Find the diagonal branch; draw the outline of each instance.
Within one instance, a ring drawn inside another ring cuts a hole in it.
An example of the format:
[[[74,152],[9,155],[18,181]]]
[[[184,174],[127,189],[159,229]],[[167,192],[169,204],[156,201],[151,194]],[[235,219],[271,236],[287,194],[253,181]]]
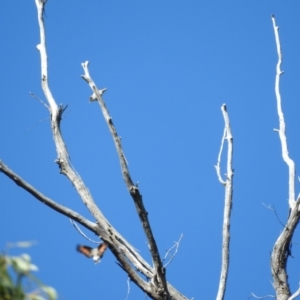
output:
[[[174,252],[171,256],[168,262],[164,264],[164,268],[165,268],[172,262],[176,255],[178,251],[180,244],[182,237],[183,239],[183,234],[181,234],[179,239],[176,243],[175,241],[174,244],[166,253],[163,261],[163,263],[170,254],[171,250],[175,248]]]
[[[44,195],[24,180],[18,175],[10,169],[0,160],[0,171],[15,182],[19,186],[25,190],[32,195],[41,202],[56,211],[68,217],[84,226],[86,228],[98,235],[102,236],[104,241],[106,241],[109,245],[111,250],[121,264],[123,269],[126,270],[132,281],[139,285],[149,296],[152,296],[151,292],[152,292],[150,285],[140,278],[130,265],[127,258],[125,258],[124,253],[120,250],[115,249],[115,247],[111,247],[112,243],[105,231],[100,228],[97,223],[93,223],[74,211],[64,206],[57,203]],[[180,299],[187,299],[185,298],[177,298]],[[175,289],[172,290],[176,293]]]
[[[41,202],[56,211],[66,216],[79,223],[83,226],[96,234],[97,234],[97,224],[90,221],[85,218],[76,212],[67,207],[59,204],[51,199],[47,197],[32,186],[24,180],[18,175],[10,169],[0,160],[0,172],[2,172],[19,186],[25,190]]]
[[[118,154],[124,181],[130,194],[132,197],[135,204],[136,208],[138,214],[146,236],[147,237],[153,261],[154,267],[154,281],[156,281],[157,287],[157,293],[165,295],[166,299],[170,298],[167,286],[165,275],[165,270],[163,267],[156,242],[148,219],[148,214],[144,206],[142,198],[138,186],[134,184],[131,178],[128,167],[122,147],[120,138],[118,135],[110,115],[103,99],[102,96],[106,89],[99,90],[89,74],[88,66],[89,62],[87,61],[81,64],[85,73],[82,77],[89,85],[93,92],[92,96],[90,98],[91,101],[98,101],[103,114],[105,120],[108,126],[114,142]]]
[[[294,294],[289,297],[288,300],[293,300],[297,298],[300,294],[300,287],[299,287]]]
[[[287,223],[282,232],[276,241],[273,248],[271,256],[271,270],[273,278],[273,285],[276,292],[277,297],[276,299],[280,300],[284,300],[288,299],[291,294],[289,285],[288,280],[288,275],[286,270],[288,257],[291,255],[290,249],[290,245],[293,235],[298,224],[300,216],[299,207],[300,202],[297,200],[295,207],[291,211]]]
[[[230,218],[232,206],[233,188],[233,169],[232,165],[233,155],[233,139],[230,126],[229,117],[227,111],[226,105],[224,103],[221,108],[225,124],[224,133],[221,144],[221,148],[218,157],[218,162],[216,168],[218,178],[221,184],[225,186],[225,202],[224,209],[223,230],[222,237],[223,235],[222,250],[222,263],[221,272],[217,297],[216,299],[220,300],[224,299],[226,288],[226,284],[228,275],[229,263],[230,229]],[[226,180],[222,180],[220,173],[220,162],[221,154],[225,140],[227,140],[227,169]]]

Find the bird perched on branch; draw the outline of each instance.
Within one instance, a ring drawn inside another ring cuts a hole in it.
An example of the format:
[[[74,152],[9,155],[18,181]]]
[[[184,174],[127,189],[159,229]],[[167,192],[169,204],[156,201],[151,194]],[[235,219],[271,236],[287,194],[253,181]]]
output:
[[[107,248],[107,244],[103,243],[100,243],[98,247],[94,248],[89,247],[89,246],[82,245],[78,245],[76,249],[81,253],[87,257],[89,258],[93,258],[95,264],[100,262],[100,260],[103,256]]]

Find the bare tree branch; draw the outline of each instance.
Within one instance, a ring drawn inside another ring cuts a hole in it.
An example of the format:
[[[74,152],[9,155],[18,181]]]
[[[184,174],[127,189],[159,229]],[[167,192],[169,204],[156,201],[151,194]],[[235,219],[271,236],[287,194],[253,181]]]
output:
[[[288,298],[288,300],[293,300],[297,298],[300,294],[300,284],[299,282],[299,287],[295,293]]]
[[[154,267],[154,280],[157,287],[157,293],[167,299],[171,298],[170,297],[165,276],[165,270],[162,264],[158,249],[148,218],[148,214],[145,208],[143,203],[142,196],[137,185],[133,183],[129,171],[126,159],[122,148],[121,141],[120,137],[118,135],[108,110],[102,97],[103,94],[106,89],[99,90],[89,74],[88,66],[89,62],[87,61],[81,64],[85,74],[81,76],[89,85],[93,92],[92,96],[90,98],[91,102],[97,100],[99,104],[105,120],[108,126],[114,142],[118,154],[124,181],[126,185],[128,190],[134,201],[136,208],[138,214],[150,247],[150,252],[152,256]]]
[[[278,60],[276,68],[275,89],[276,98],[277,102],[277,109],[279,120],[279,130],[278,131],[282,149],[282,156],[284,161],[287,165],[289,170],[289,205],[292,210],[295,205],[296,198],[295,195],[295,164],[293,160],[289,156],[286,134],[285,133],[285,124],[284,115],[282,110],[280,90],[280,76],[284,73],[281,69],[282,59],[282,54],[279,36],[279,28],[276,24],[274,15],[272,15],[272,19],[275,36],[276,45],[278,57]]]
[[[19,186],[28,192],[37,199],[44,204],[56,211],[66,216],[79,223],[86,228],[97,234],[97,224],[90,221],[74,211],[64,206],[57,203],[51,199],[47,197],[40,192],[24,180],[18,175],[10,169],[0,160],[0,172],[2,172]]]
[[[37,97],[34,93],[30,92],[30,95],[37,100],[43,105],[47,108],[48,111],[50,111],[50,109],[46,103],[42,101],[39,97]]]
[[[128,286],[127,294],[125,300],[127,300],[129,298],[130,290],[130,279],[128,276],[127,281],[127,288]]]
[[[41,63],[41,85],[48,103],[51,119],[51,126],[57,153],[57,158],[56,162],[59,166],[60,172],[64,175],[71,181],[84,203],[96,220],[96,223],[90,222],[75,212],[59,204],[48,198],[31,186],[19,176],[9,169],[1,162],[1,171],[3,173],[36,198],[53,209],[71,218],[97,234],[107,245],[118,261],[120,265],[127,273],[131,280],[137,284],[150,298],[160,300],[172,298],[181,300],[188,299],[181,294],[165,280],[164,274],[161,273],[163,269],[159,268],[153,270],[149,265],[137,252],[112,226],[104,216],[94,201],[88,189],[83,182],[79,175],[71,164],[70,157],[61,133],[60,124],[65,108],[61,105],[58,106],[51,92],[48,82],[48,61],[46,47],[46,39],[44,23],[45,0],[35,0],[38,13],[38,20],[40,31],[40,43],[36,46],[40,53]],[[131,183],[132,187],[131,195],[138,195],[138,199],[142,203],[138,188]],[[140,277],[140,273],[146,276],[146,280]],[[144,210],[145,217],[147,220],[147,214]],[[161,264],[159,256],[157,262]],[[153,250],[156,245],[154,240]],[[126,162],[125,156],[124,161]]]
[[[220,166],[222,153],[223,152],[224,142],[226,138],[226,128],[225,126],[223,136],[221,140],[221,144],[220,149],[218,156],[217,163],[215,166],[215,167],[217,174],[219,180],[221,184],[225,186],[226,185],[226,181],[224,181],[221,175],[221,170]]]
[[[268,298],[275,298],[275,296],[271,295],[260,296],[256,296],[253,292],[251,295],[248,299],[252,298],[250,297],[255,297],[254,298],[262,300]]]
[[[5,165],[1,160],[0,162],[0,171],[12,180],[19,186],[28,192],[44,204],[58,212],[74,220],[99,236],[108,244],[110,249],[119,261],[124,264],[124,268],[132,274],[135,273],[127,261],[128,260],[134,265],[136,269],[150,279],[153,277],[152,269],[125,239],[115,231],[115,229],[111,226],[107,232],[96,223],[91,222],[72,210],[57,203],[44,195],[33,187]],[[183,296],[171,286],[168,288],[176,295],[181,295],[177,298],[174,295],[174,299],[187,299]],[[144,283],[143,280],[139,280],[137,275],[130,278],[136,283],[140,283],[143,287]],[[119,250],[113,248],[115,244]],[[145,287],[143,290],[148,291]]]
[[[229,261],[230,229],[230,218],[232,205],[233,189],[233,170],[232,166],[233,152],[233,139],[230,126],[229,117],[227,111],[226,105],[224,103],[221,108],[225,124],[224,134],[222,138],[221,149],[218,156],[218,162],[216,167],[217,175],[221,184],[225,185],[225,203],[224,208],[223,231],[222,256],[222,263],[221,272],[217,297],[216,300],[223,300],[225,295],[227,278],[228,277]],[[225,140],[227,140],[227,172],[225,181],[221,178],[220,171],[220,163],[221,153],[223,149],[223,145]]]
[[[188,300],[166,281],[166,268],[176,254],[181,238],[166,254],[166,258],[174,247],[176,251],[164,267],[161,259],[139,188],[132,180],[121,142],[107,108],[103,99],[103,95],[106,89],[99,90],[90,75],[88,68],[88,61],[82,64],[84,71],[82,77],[89,85],[92,90],[90,100],[98,102],[113,139],[118,155],[124,180],[128,190],[135,204],[137,212],[147,238],[153,262],[153,267],[148,264],[139,254],[136,250],[107,220],[94,200],[87,187],[73,166],[61,131],[60,125],[64,111],[66,107],[58,105],[49,87],[48,62],[44,21],[46,0],[35,0],[37,8],[40,33],[40,43],[36,46],[40,53],[41,65],[41,85],[46,98],[47,104],[31,93],[33,97],[39,100],[49,110],[52,132],[57,154],[56,162],[59,167],[61,174],[65,175],[71,182],[96,221],[90,221],[71,209],[59,204],[41,193],[0,161],[0,171],[6,176],[41,202],[57,212],[62,214],[75,221],[94,233],[106,243],[117,260],[118,265],[128,274],[128,286],[127,299],[130,293],[130,279],[150,298],[158,300]],[[272,20],[274,30],[278,59],[276,68],[275,89],[279,122],[279,129],[275,129],[279,136],[283,161],[288,165],[288,202],[290,213],[286,224],[274,245],[271,256],[271,270],[273,278],[273,283],[277,300],[294,300],[300,295],[300,287],[291,295],[286,268],[288,257],[291,256],[290,247],[295,229],[299,223],[300,215],[300,197],[296,199],[295,188],[295,162],[289,157],[284,116],[282,109],[280,90],[282,55],[279,37],[279,28],[276,24],[274,14]],[[224,103],[221,108],[225,124],[216,166],[215,166],[218,179],[225,188],[225,198],[223,228],[222,257],[222,263],[217,300],[223,300],[225,296],[229,265],[230,227],[230,220],[233,192],[233,170],[232,166],[233,152],[233,140],[226,106]],[[225,140],[227,141],[227,166],[226,177],[222,178],[221,173],[221,161]],[[252,293],[252,297],[263,299],[269,297],[276,297],[269,295],[260,298]],[[85,236],[76,224],[72,221],[75,228]],[[275,209],[269,208],[273,210],[278,217]]]
[[[70,220],[70,221],[73,227],[84,237],[89,241],[93,243],[99,244],[102,242],[96,241],[95,241],[91,239],[86,235],[84,233],[76,223],[71,219]]]
[[[277,109],[279,120],[279,129],[278,131],[281,144],[283,161],[287,164],[289,172],[289,204],[290,212],[289,217],[283,231],[278,238],[274,245],[271,257],[271,268],[273,279],[273,285],[276,292],[277,300],[287,300],[291,295],[286,268],[288,257],[291,255],[290,250],[290,244],[295,230],[298,224],[300,215],[299,210],[299,199],[295,200],[295,165],[293,160],[289,156],[286,136],[285,133],[285,123],[281,105],[281,98],[279,85],[280,83],[280,77],[283,72],[281,71],[282,55],[280,41],[278,32],[279,28],[276,24],[274,15],[272,15],[272,20],[275,37],[278,59],[276,70],[275,87],[275,91],[277,103]]]
[[[122,267],[128,274],[133,282],[134,282],[144,291],[150,296],[154,299],[162,299],[157,297],[153,297],[153,291],[149,283],[141,279],[135,271],[128,262],[123,253],[114,246],[123,241],[115,239],[113,242],[107,237],[107,233],[100,228],[97,224],[89,221],[77,213],[68,208],[58,204],[49,198],[45,196],[38,191],[7,167],[4,163],[0,161],[0,171],[10,178],[18,185],[34,196],[36,198],[43,203],[61,214],[65,215],[81,224],[88,229],[92,231],[96,234],[101,236],[103,240],[107,242],[111,251],[116,257],[122,266]],[[169,288],[177,295],[177,291],[172,287]],[[180,297],[178,298],[174,297],[174,299],[187,299],[184,297]],[[136,265],[140,266],[145,267],[143,264],[139,263]],[[152,275],[150,278],[154,276],[148,271],[145,275],[148,273]],[[139,271],[143,271],[142,267]]]
[[[164,266],[165,269],[172,261],[176,255],[178,251],[178,249],[180,245],[181,239],[183,238],[183,234],[181,234],[179,240],[176,242],[174,242],[174,245],[167,251],[163,260],[164,261],[166,260],[170,253],[173,248],[175,248],[175,251],[174,252],[167,263]]]
[[[284,227],[285,227],[285,223],[284,225],[282,221],[281,223],[281,221],[274,206],[269,205],[268,207],[266,204],[262,203],[266,208],[274,212],[275,215],[279,223]]]

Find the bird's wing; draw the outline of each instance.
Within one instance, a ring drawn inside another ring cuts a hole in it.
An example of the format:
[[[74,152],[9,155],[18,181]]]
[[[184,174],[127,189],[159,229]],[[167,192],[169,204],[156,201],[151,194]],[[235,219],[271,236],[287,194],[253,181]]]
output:
[[[92,248],[88,246],[80,245],[78,245],[76,249],[78,250],[76,251],[78,251],[84,255],[88,257],[91,257],[92,255]]]
[[[102,243],[98,246],[98,250],[99,256],[101,259],[102,257],[103,256],[105,251],[107,248],[107,244],[103,243]]]

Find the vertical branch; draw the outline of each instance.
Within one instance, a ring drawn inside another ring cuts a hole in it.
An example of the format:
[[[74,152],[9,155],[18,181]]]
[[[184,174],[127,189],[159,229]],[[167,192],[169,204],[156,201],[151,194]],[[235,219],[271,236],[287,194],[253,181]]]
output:
[[[41,58],[41,74],[42,88],[49,104],[51,109],[52,117],[55,118],[57,113],[58,113],[58,107],[53,97],[49,87],[48,80],[48,60],[46,46],[46,38],[44,22],[44,11],[47,0],[35,0],[38,12],[38,20],[40,31],[40,42],[37,46],[38,51],[39,50]]]
[[[225,138],[226,138],[226,128],[225,126],[223,136],[221,142],[220,150],[218,156],[217,165],[215,165],[215,167],[218,179],[219,180],[221,184],[225,186],[226,183],[227,182],[222,179],[220,163],[221,163],[221,158],[223,150]]]
[[[233,154],[233,139],[231,131],[229,117],[227,111],[226,105],[224,103],[221,108],[225,124],[224,133],[222,138],[220,152],[219,152],[217,165],[215,166],[218,178],[221,184],[225,186],[225,200],[224,211],[223,230],[222,237],[223,235],[222,250],[222,263],[221,272],[217,297],[216,300],[223,300],[225,295],[227,278],[228,276],[229,262],[230,232],[230,218],[232,206],[233,188],[233,170],[232,166]],[[221,156],[223,149],[224,141],[227,140],[227,169],[226,178],[224,181],[220,173],[220,166]]]
[[[289,156],[287,141],[285,130],[286,126],[285,125],[284,115],[282,110],[280,90],[280,76],[284,73],[281,69],[282,59],[282,55],[280,42],[279,37],[279,28],[276,24],[274,15],[272,15],[272,19],[275,36],[276,45],[278,57],[278,60],[276,68],[275,89],[276,98],[277,102],[277,109],[279,120],[279,129],[278,131],[281,144],[282,152],[282,156],[285,163],[287,164],[289,172],[289,182],[288,186],[289,192],[289,204],[291,210],[295,205],[295,165],[293,160]]]
[[[43,15],[46,2],[45,0],[35,0],[37,8],[40,33],[40,42],[37,47],[40,53],[41,61],[41,71],[42,75],[41,82],[44,93],[49,105],[51,117],[51,126],[57,153],[57,158],[56,163],[59,165],[61,173],[65,175],[73,184],[85,204],[92,213],[98,222],[102,220],[106,228],[108,223],[94,202],[90,193],[77,172],[76,172],[71,164],[68,153],[60,128],[61,117],[64,110],[62,106],[58,107],[54,98],[53,97],[48,84],[48,62],[46,46],[46,36]]]
[[[295,195],[295,165],[293,160],[289,156],[286,136],[285,131],[285,125],[284,116],[282,111],[280,89],[279,90],[280,77],[283,71],[281,71],[282,55],[280,41],[278,32],[279,28],[276,24],[274,15],[272,15],[272,20],[275,37],[278,59],[276,68],[275,87],[275,91],[277,103],[277,109],[279,120],[279,129],[276,130],[279,134],[281,144],[283,161],[287,164],[289,172],[288,186],[289,192],[289,203],[290,213],[286,224],[283,231],[279,236],[274,245],[271,257],[271,269],[273,280],[273,285],[276,292],[276,300],[282,300],[293,299],[293,294],[290,298],[291,293],[288,281],[288,275],[286,270],[288,257],[291,255],[290,248],[290,244],[295,230],[299,222],[299,197],[296,202]]]

